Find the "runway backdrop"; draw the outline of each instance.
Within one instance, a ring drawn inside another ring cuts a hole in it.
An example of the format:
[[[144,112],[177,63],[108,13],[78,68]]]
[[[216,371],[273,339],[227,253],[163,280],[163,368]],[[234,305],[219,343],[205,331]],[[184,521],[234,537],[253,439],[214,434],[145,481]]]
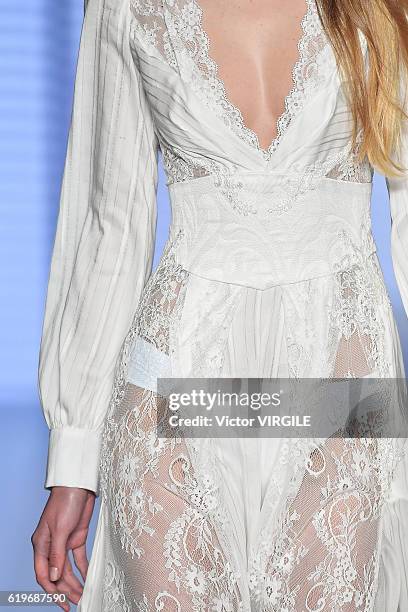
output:
[[[37,389],[38,354],[49,265],[59,201],[59,194],[71,107],[75,68],[83,10],[82,0],[2,0],[0,27],[0,181],[0,403],[1,410],[0,469],[0,590],[37,590],[32,569],[32,552],[30,538],[48,494],[43,488],[48,432],[39,405]],[[383,178],[376,176],[373,203],[374,234],[396,315],[407,364],[408,360],[408,323],[394,279],[390,254],[390,222],[387,192]],[[159,219],[155,260],[156,266],[165,240],[169,221],[169,208],[163,171],[160,165],[159,204]]]

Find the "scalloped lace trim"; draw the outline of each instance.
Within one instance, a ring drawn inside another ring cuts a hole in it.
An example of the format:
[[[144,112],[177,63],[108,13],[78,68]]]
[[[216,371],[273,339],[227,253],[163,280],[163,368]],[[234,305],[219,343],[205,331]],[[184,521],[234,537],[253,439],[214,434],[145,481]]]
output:
[[[131,0],[132,12],[136,20],[135,26],[137,33],[148,46],[153,46],[166,60],[170,66],[181,71],[183,77],[203,99],[206,105],[210,107],[240,138],[263,154],[266,159],[277,149],[283,136],[292,120],[302,109],[309,92],[314,90],[326,75],[321,64],[328,61],[326,55],[321,52],[328,47],[328,41],[320,22],[315,0],[306,0],[307,9],[301,21],[302,34],[298,42],[298,58],[293,67],[291,73],[293,86],[285,98],[284,105],[285,109],[276,122],[277,135],[267,149],[260,148],[258,134],[246,125],[241,110],[229,100],[224,83],[219,74],[219,65],[209,54],[210,40],[202,25],[203,11],[198,0],[166,0],[158,4],[156,0]]]
[[[291,70],[292,87],[284,100],[285,109],[278,118],[276,122],[276,135],[269,146],[265,149],[261,147],[257,133],[246,125],[241,110],[230,101],[223,81],[219,74],[219,67],[217,63],[210,55],[210,38],[205,31],[202,24],[203,12],[198,0],[191,0],[191,6],[197,14],[195,21],[197,32],[196,36],[197,46],[197,54],[200,58],[200,63],[205,65],[207,76],[211,83],[212,89],[217,88],[216,98],[222,101],[222,107],[229,117],[230,121],[241,134],[244,140],[268,157],[277,149],[286,130],[294,117],[302,107],[305,99],[305,94],[309,86],[309,79],[316,79],[316,72],[310,69],[319,53],[327,42],[323,34],[314,0],[306,0],[307,9],[301,21],[302,34],[297,44],[298,52],[298,58]]]

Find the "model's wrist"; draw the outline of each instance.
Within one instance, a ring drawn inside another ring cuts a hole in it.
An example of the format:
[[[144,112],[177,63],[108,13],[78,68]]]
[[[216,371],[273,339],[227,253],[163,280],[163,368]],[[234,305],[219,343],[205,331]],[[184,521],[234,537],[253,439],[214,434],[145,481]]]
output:
[[[101,432],[84,428],[65,426],[51,429],[49,443],[47,473],[45,485],[47,489],[57,486],[63,486],[88,490],[97,495],[99,483],[99,463],[101,439]]]
[[[61,485],[54,485],[56,486],[49,487],[51,495],[55,495],[54,496],[63,494],[66,495],[71,495],[73,496],[77,495],[96,496],[95,492],[89,489],[81,487]]]

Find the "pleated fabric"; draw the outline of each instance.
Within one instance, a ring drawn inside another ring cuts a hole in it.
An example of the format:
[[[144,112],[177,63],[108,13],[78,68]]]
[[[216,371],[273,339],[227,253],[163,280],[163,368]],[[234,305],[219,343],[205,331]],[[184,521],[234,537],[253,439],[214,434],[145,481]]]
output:
[[[45,486],[50,487],[60,485],[82,487],[97,491],[101,432],[112,389],[115,361],[144,286],[152,268],[156,223],[157,156],[158,148],[157,139],[139,75],[135,68],[129,45],[129,12],[118,9],[118,3],[92,0],[87,8],[81,37],[71,123],[47,296],[39,360],[39,383],[40,397],[50,432],[48,468]]]

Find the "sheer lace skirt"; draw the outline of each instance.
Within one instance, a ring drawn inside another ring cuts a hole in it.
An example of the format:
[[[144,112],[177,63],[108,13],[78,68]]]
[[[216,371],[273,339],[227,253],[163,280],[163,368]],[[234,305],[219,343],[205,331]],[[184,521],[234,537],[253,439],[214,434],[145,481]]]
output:
[[[169,243],[155,272],[150,278],[120,356],[112,404],[106,420],[101,470],[105,557],[91,562],[100,565],[101,610],[186,611],[377,611],[383,551],[383,517],[397,454],[391,441],[368,438],[294,439],[254,438],[223,438],[191,439],[158,437],[156,425],[167,409],[165,399],[157,393],[156,376],[295,377],[387,377],[404,375],[398,336],[376,255],[364,262],[350,260],[331,276],[262,291],[203,279],[189,273],[176,263]]]

